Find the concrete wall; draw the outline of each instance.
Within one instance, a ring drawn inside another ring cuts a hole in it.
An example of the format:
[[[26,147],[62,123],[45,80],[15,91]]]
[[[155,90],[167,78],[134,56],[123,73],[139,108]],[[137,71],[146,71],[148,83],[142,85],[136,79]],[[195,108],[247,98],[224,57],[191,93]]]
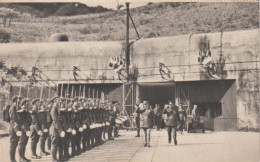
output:
[[[139,71],[138,82],[165,82],[159,72],[159,63],[164,63],[171,72],[169,76],[176,81],[216,80],[209,75],[206,70],[200,66],[198,61],[199,47],[200,40],[206,36],[210,44],[210,48],[213,62],[218,63],[220,56],[225,58],[225,62],[221,64],[223,75],[219,78],[236,80],[236,94],[237,116],[240,119],[249,124],[250,128],[255,129],[259,128],[259,82],[259,29],[255,30],[251,30],[221,33],[199,34],[146,39],[136,41],[131,47],[131,67],[137,66]],[[25,67],[29,72],[34,65],[40,69],[51,79],[57,82],[62,82],[70,80],[73,81],[72,66],[78,66],[84,74],[80,74],[84,79],[89,78],[94,79],[87,82],[92,83],[122,83],[113,69],[108,66],[110,56],[119,56],[124,53],[124,45],[120,42],[58,42],[56,43],[32,43],[10,44],[0,44],[0,59],[4,59],[7,64],[18,65]]]

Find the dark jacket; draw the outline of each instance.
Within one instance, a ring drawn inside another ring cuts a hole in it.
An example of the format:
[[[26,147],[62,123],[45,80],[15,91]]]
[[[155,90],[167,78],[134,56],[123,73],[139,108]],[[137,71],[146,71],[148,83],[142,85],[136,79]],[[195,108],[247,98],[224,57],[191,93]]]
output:
[[[170,126],[174,127],[178,126],[179,120],[180,122],[178,107],[174,106],[173,108],[168,108],[163,110],[163,114],[167,114],[167,117],[166,126]]]
[[[41,130],[41,126],[40,119],[37,107],[35,104],[32,109],[30,115],[31,113],[32,123],[30,127],[30,130],[33,131],[39,132],[37,131]]]
[[[10,131],[14,131],[16,132],[21,130],[20,126],[18,120],[19,122],[18,118],[17,109],[16,103],[13,103],[9,110],[10,120]]]
[[[56,104],[54,104],[51,110],[51,116],[53,121],[52,122],[52,126],[50,128],[50,135],[53,136],[57,136],[55,137],[59,136],[59,133],[63,131],[62,126],[60,122],[58,109],[58,105]]]

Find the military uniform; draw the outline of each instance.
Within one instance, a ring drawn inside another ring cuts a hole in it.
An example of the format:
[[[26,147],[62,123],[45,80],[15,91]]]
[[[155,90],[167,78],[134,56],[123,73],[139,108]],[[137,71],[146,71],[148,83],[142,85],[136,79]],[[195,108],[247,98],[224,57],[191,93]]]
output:
[[[110,124],[108,130],[108,138],[109,140],[113,140],[114,139],[112,135],[113,128],[115,125],[115,120],[113,110],[113,106],[112,102],[109,102],[108,109],[109,122]]]
[[[45,101],[42,101],[40,106],[39,117],[39,118],[41,129],[43,132],[43,133],[40,137],[40,144],[41,154],[42,156],[46,156],[50,154],[51,153],[46,152],[45,149],[45,143],[47,138],[49,134],[49,127],[47,125],[47,115],[48,111],[46,111],[46,105]]]
[[[143,104],[144,106],[138,110],[138,113],[140,113],[140,127],[144,130],[145,136],[145,142],[144,146],[146,147],[146,146],[150,147],[150,142],[151,130],[154,124],[154,114],[153,110],[149,107],[149,103],[148,101],[144,101]]]
[[[32,123],[30,127],[31,134],[30,138],[31,136],[31,150],[32,154],[31,158],[34,159],[38,159],[42,157],[40,155],[39,157],[36,153],[37,144],[39,141],[40,134],[41,136],[43,132],[42,133],[39,117],[38,107],[39,99],[34,99],[32,102],[33,107],[31,111],[30,112],[32,120]]]
[[[183,108],[181,103],[178,108],[179,108],[179,114],[180,120],[179,131],[182,133],[185,126],[185,122],[187,115],[185,110]]]
[[[52,107],[52,103],[49,99],[47,102],[46,117],[46,125],[48,130],[49,130],[52,124],[52,120],[50,112],[51,112]],[[48,133],[47,140],[47,147],[50,152],[51,149],[51,138],[50,133]]]
[[[62,129],[62,126],[60,122],[59,115],[59,106],[57,101],[58,99],[58,97],[54,97],[52,100],[52,102],[54,102],[51,110],[52,124],[50,128],[51,142],[51,151],[52,159],[53,161],[57,161],[57,157],[56,157],[59,141],[61,137],[59,136],[62,135],[62,131],[65,134]]]
[[[156,104],[156,106],[154,110],[155,118],[155,124],[157,128],[157,131],[159,131],[161,127],[162,123],[162,110],[159,106],[159,105]]]
[[[18,147],[18,151],[20,159],[20,162],[27,161],[31,161],[25,157],[26,146],[28,142],[28,140],[30,133],[31,118],[29,113],[28,110],[28,103],[27,105],[28,99],[23,99],[21,103],[21,108],[22,109],[18,110],[18,117],[19,125],[21,126],[22,134],[20,138],[19,137]]]
[[[116,102],[114,105],[113,110],[113,118],[116,119],[118,117],[120,112],[119,111],[118,107],[116,106],[120,103]],[[117,124],[115,123],[113,127],[114,135],[114,137],[118,137],[119,136],[118,131],[119,131],[118,128]]]
[[[67,111],[66,107],[65,100],[66,99],[62,98],[59,100],[61,101],[60,104],[60,112],[59,117],[62,128],[62,129],[65,133],[65,137],[64,138],[60,138],[59,143],[59,160],[63,160],[64,161],[68,160],[69,157],[68,152],[68,148],[66,147],[66,143],[67,135],[68,137],[70,133],[69,130],[69,124],[67,118]]]
[[[177,145],[177,135],[176,133],[178,124],[180,120],[179,115],[178,107],[174,105],[170,101],[169,106],[170,107],[166,107],[163,111],[163,114],[167,114],[167,119],[166,123],[168,134],[168,141],[170,145],[171,142],[171,134],[173,131],[173,137],[175,145]]]
[[[80,141],[81,143],[81,132],[78,130],[82,129],[81,124],[82,124],[81,121],[81,115],[78,109],[78,102],[77,104],[78,99],[76,97],[73,101],[73,107],[72,120],[73,128],[76,132],[76,134],[72,136],[71,142],[72,150],[72,156],[79,155],[81,152]]]
[[[10,161],[14,162],[16,161],[15,158],[16,148],[18,144],[19,138],[18,134],[19,135],[21,136],[22,132],[21,133],[21,128],[18,121],[17,106],[17,102],[18,98],[19,97],[15,96],[12,98],[12,102],[13,102],[9,110],[10,120],[9,137],[10,135],[10,149],[9,153],[10,157]]]

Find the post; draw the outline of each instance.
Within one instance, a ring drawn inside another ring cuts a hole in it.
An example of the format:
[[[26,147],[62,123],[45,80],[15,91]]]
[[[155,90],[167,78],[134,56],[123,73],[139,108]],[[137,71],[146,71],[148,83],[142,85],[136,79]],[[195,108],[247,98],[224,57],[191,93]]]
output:
[[[128,83],[129,81],[129,73],[130,57],[129,42],[129,3],[126,3],[126,13],[127,11],[126,16],[126,40],[125,51],[126,65],[127,81]]]

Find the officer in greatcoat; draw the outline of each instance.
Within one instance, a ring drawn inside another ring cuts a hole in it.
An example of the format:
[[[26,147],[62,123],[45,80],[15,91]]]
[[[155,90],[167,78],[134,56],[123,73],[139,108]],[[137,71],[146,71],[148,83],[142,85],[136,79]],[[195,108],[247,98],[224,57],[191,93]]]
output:
[[[34,159],[40,159],[41,157],[36,154],[37,144],[39,142],[39,138],[43,133],[42,129],[41,128],[39,114],[39,108],[40,104],[39,99],[34,99],[32,102],[32,104],[33,106],[31,111],[30,112],[32,120],[32,123],[30,127],[31,135],[31,151],[32,155],[31,158]]]
[[[170,101],[169,104],[169,106],[166,106],[163,111],[163,114],[167,114],[167,119],[166,123],[168,135],[168,141],[170,145],[171,141],[171,133],[173,133],[174,144],[177,145],[177,136],[176,131],[177,133],[177,127],[179,123],[180,120],[179,115],[178,107],[176,106]]]
[[[151,147],[150,144],[151,131],[154,125],[154,113],[152,109],[151,109],[148,101],[143,101],[143,104],[142,105],[138,111],[139,114],[140,112],[140,127],[144,130],[145,136],[145,142],[144,147]]]

